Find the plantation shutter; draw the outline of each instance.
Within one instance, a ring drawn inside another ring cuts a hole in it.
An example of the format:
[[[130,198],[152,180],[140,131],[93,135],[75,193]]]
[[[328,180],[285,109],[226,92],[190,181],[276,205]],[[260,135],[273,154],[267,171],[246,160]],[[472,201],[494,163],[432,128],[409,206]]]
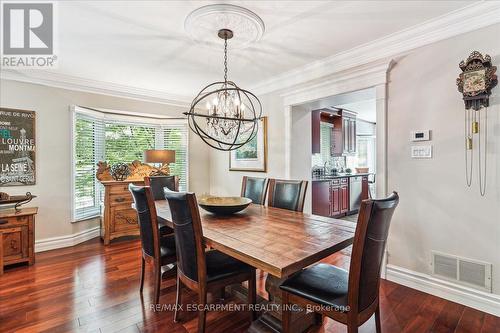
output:
[[[178,125],[162,125],[163,133],[163,148],[169,150],[175,150],[175,163],[170,163],[170,174],[179,176],[179,191],[187,191],[188,183],[188,156],[187,152],[188,148],[188,128],[187,124],[182,124]]]
[[[102,186],[95,177],[97,170],[97,161],[104,160],[103,149],[104,137],[103,122],[99,119],[93,117],[86,114],[75,113],[74,125],[73,168],[73,199],[74,203],[73,216],[73,221],[83,220],[100,215],[101,208],[101,198]]]
[[[132,116],[119,116],[93,111],[77,107],[74,112],[73,139],[73,221],[77,221],[92,218],[100,215],[103,199],[103,186],[95,177],[97,170],[96,162],[105,161],[110,165],[120,162],[130,163],[135,160],[143,161],[143,151],[149,149],[171,149],[176,151],[176,162],[170,165],[171,174],[180,176],[180,191],[186,191],[188,184],[188,131],[186,122],[182,120],[155,119]]]

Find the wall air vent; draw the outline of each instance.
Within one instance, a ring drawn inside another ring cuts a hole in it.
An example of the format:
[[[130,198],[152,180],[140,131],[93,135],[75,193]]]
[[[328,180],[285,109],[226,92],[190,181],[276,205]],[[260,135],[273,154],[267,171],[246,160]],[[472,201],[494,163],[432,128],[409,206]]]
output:
[[[432,255],[433,275],[474,288],[488,292],[492,292],[491,278],[492,264],[479,261],[437,252],[433,251]]]

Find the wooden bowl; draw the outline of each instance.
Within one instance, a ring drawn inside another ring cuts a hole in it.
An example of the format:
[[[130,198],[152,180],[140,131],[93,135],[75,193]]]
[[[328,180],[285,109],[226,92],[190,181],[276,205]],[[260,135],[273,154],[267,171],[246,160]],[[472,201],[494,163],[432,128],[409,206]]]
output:
[[[362,167],[358,168],[355,168],[356,172],[359,173],[367,173],[369,172],[369,168],[367,167]]]
[[[243,197],[228,197],[206,196],[208,197],[203,197],[198,200],[198,205],[208,212],[218,215],[228,215],[236,213],[245,209],[248,205],[252,203],[251,199]]]

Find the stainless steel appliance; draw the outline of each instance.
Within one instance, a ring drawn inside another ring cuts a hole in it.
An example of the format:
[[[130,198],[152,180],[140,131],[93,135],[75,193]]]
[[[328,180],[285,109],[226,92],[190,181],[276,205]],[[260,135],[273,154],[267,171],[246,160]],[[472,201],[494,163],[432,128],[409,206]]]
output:
[[[349,202],[350,200],[349,213],[353,214],[358,212],[361,203],[362,187],[362,176],[351,176],[349,179]]]

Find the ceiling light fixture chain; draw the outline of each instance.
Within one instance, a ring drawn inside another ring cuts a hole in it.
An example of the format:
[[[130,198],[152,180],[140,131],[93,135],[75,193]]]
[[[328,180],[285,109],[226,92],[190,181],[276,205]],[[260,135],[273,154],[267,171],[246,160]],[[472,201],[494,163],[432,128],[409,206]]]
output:
[[[227,85],[227,75],[228,71],[227,62],[228,57],[227,56],[227,37],[225,37],[224,40],[224,81]]]

